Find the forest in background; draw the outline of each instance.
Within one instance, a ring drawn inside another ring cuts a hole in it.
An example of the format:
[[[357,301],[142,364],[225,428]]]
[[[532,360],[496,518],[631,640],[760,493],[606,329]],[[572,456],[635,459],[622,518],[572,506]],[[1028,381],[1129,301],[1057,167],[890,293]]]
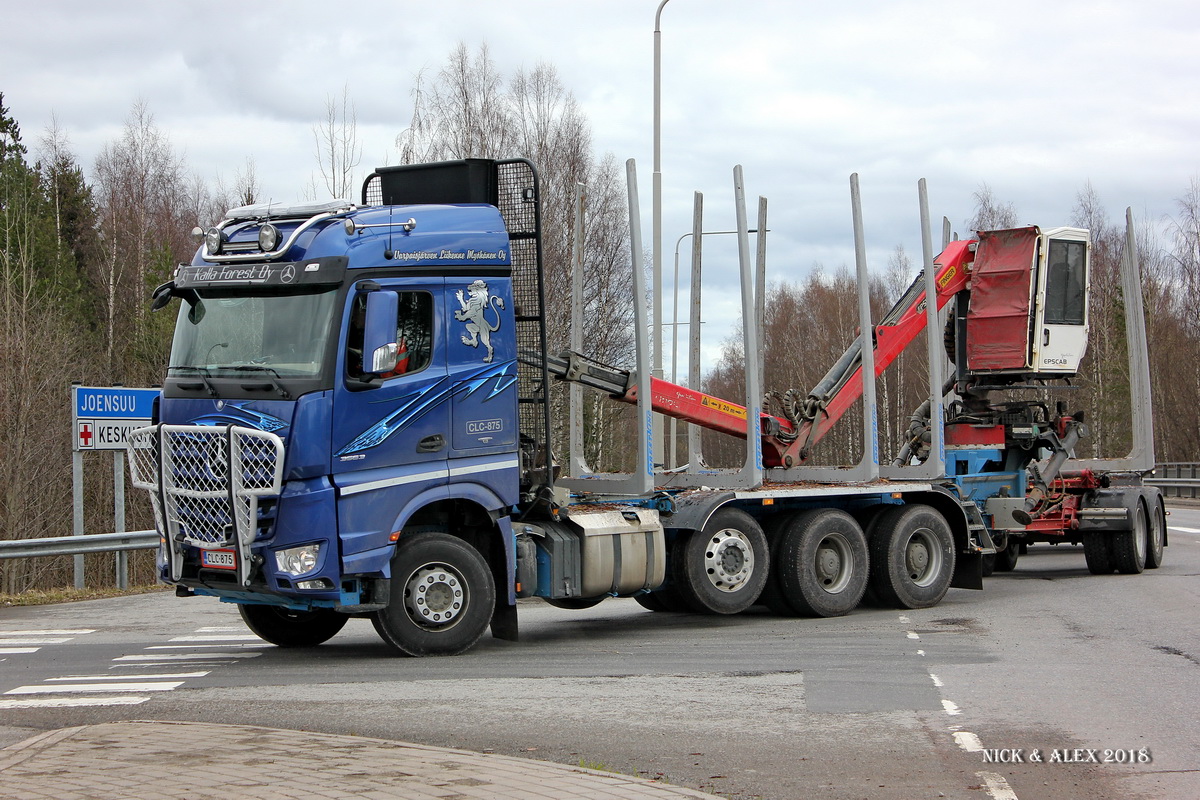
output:
[[[196,251],[192,230],[217,223],[228,208],[259,201],[253,160],[244,162],[229,185],[195,175],[143,102],[133,104],[123,129],[89,165],[80,164],[70,148],[68,132],[52,125],[30,142],[0,93],[0,357],[6,368],[0,372],[0,540],[68,535],[72,527],[69,384],[149,386],[161,381],[167,362],[174,314],[149,314],[149,291]],[[415,76],[413,118],[396,139],[401,161],[408,163],[463,157],[530,158],[541,172],[548,296],[564,300],[548,306],[551,351],[567,347],[575,186],[586,186],[584,352],[608,364],[633,365],[633,291],[623,179],[614,157],[594,153],[589,123],[551,65],[502,75],[484,45],[473,53],[461,44],[436,74]],[[1194,178],[1183,190],[1173,219],[1142,221],[1139,231],[1159,462],[1197,460],[1200,430],[1200,186]],[[1069,405],[1087,412],[1092,437],[1082,443],[1087,455],[1121,455],[1128,450],[1128,383],[1118,266],[1124,240],[1124,219],[1113,219],[1087,184],[1080,190],[1071,223],[1093,231],[1092,344]],[[857,327],[856,290],[848,269],[817,267],[802,279],[769,284],[764,336],[766,390],[809,389],[845,348]],[[312,126],[318,167],[307,194],[354,197],[359,156],[352,101],[344,94],[326,101],[326,115]],[[924,397],[924,347],[907,352],[879,381],[880,433],[885,454],[896,445],[911,413]],[[597,469],[628,469],[632,424],[625,409],[595,394],[585,400],[585,457]],[[0,593],[69,585],[72,580],[70,558],[0,560]],[[85,532],[112,531],[112,464],[106,456],[87,456]],[[898,247],[884,271],[871,279],[873,318],[878,319],[920,270]],[[740,398],[741,346],[731,337],[719,365],[704,378],[704,389],[725,398]],[[997,200],[984,185],[965,230],[1015,226],[1018,210]],[[814,463],[848,463],[856,458],[857,427],[847,420],[819,445]],[[144,496],[127,491],[127,528],[134,530],[152,527]],[[112,584],[112,555],[88,556],[88,585]],[[153,581],[153,554],[142,552],[130,559],[135,581]],[[704,451],[717,464],[729,444],[713,442]],[[555,454],[566,462],[565,424]],[[562,410],[565,391],[554,397]]]

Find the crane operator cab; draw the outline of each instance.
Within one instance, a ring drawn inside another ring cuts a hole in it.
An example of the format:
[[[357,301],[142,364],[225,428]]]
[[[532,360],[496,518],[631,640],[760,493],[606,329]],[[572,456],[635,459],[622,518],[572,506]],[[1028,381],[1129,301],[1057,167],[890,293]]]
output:
[[[1089,231],[1065,226],[1043,231],[1032,225],[1026,228],[980,232],[971,273],[971,302],[966,316],[967,368],[970,373],[1014,380],[1034,378],[1064,378],[1076,375],[1088,342],[1088,288],[1090,261]]]

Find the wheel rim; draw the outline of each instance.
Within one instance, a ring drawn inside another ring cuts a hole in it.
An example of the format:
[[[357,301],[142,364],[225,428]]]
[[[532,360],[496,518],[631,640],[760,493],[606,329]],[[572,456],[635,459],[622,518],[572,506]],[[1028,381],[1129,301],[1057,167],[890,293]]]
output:
[[[916,586],[925,587],[935,584],[943,568],[943,554],[938,539],[930,529],[924,528],[914,532],[907,542],[904,551],[904,566],[908,577]]]
[[[1153,520],[1150,525],[1151,546],[1156,553],[1162,549],[1164,537],[1164,525],[1161,510],[1156,508],[1153,514]]]
[[[1139,504],[1135,512],[1134,531],[1134,536],[1137,561],[1141,564],[1145,563],[1147,544],[1147,526],[1145,508]]]
[[[734,592],[741,588],[753,573],[754,563],[753,549],[748,539],[741,531],[734,529],[724,529],[714,534],[709,541],[705,553],[705,566],[708,579],[715,588],[723,592]]]
[[[847,538],[839,533],[827,535],[819,542],[815,555],[815,573],[825,592],[832,594],[841,593],[850,582],[853,575],[853,555],[851,546]]]
[[[457,571],[443,563],[428,563],[413,571],[405,584],[404,591],[405,607],[413,621],[423,628],[432,629],[444,629],[456,623],[467,606],[469,597],[465,581]]]

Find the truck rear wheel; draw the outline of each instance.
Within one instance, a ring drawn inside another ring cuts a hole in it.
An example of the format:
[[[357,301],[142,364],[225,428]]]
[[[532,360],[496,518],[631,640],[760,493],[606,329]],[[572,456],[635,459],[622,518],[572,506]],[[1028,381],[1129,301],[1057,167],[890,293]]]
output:
[[[702,531],[693,534],[674,548],[677,558],[678,591],[693,609],[702,613],[735,614],[749,608],[759,597],[767,578],[767,572],[770,566],[766,538],[759,524],[745,512],[727,507],[716,510]]]
[[[281,647],[310,647],[322,644],[338,633],[350,618],[346,615],[329,609],[316,609],[308,611],[294,610],[278,606],[239,604],[239,612],[244,622],[251,631],[266,641]]]
[[[880,517],[869,542],[870,562],[870,582],[879,601],[894,607],[905,608],[922,608],[934,606],[943,598],[950,585],[955,565],[954,541],[949,525],[943,516],[929,505],[913,504],[891,508]]]
[[[1148,536],[1145,565],[1146,569],[1156,569],[1161,566],[1163,561],[1166,536],[1166,516],[1163,502],[1160,497],[1155,503],[1149,517]]]
[[[669,586],[646,593],[639,594],[634,596],[635,601],[645,609],[656,612],[671,612],[686,613],[692,609],[679,594],[673,586]]]
[[[781,616],[793,616],[797,613],[790,603],[784,598],[776,568],[782,533],[795,516],[795,512],[772,515],[765,519],[762,524],[767,543],[771,561],[771,567],[757,602],[769,608],[772,612]]]
[[[384,641],[403,654],[411,656],[454,655],[464,652],[476,643],[488,627],[495,602],[495,587],[491,572],[481,554],[467,542],[441,531],[423,531],[402,537],[392,560],[391,592],[388,606],[372,615],[374,627]]]
[[[858,605],[866,589],[868,578],[867,542],[862,530],[851,515],[836,509],[816,509],[792,515],[781,532],[773,568],[782,597],[798,615],[829,617],[847,614]]]
[[[1139,497],[1134,509],[1129,529],[1117,531],[1112,534],[1111,544],[1112,548],[1113,564],[1120,574],[1139,574],[1144,570],[1146,563],[1147,548],[1149,529],[1145,505]]]

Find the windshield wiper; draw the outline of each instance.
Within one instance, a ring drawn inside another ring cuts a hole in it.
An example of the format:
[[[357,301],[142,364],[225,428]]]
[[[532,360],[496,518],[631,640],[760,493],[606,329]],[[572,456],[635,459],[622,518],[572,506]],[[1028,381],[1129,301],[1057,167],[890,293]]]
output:
[[[266,372],[271,379],[271,384],[282,399],[290,399],[291,395],[282,384],[279,373],[274,368],[258,365],[248,364],[224,365],[222,369],[257,372]]]
[[[188,370],[197,373],[201,378],[204,387],[212,397],[218,397],[219,395],[213,384],[209,380],[211,373],[208,368],[189,365],[168,365],[167,370]],[[181,388],[187,389],[192,388],[201,388],[193,384],[180,384]]]

